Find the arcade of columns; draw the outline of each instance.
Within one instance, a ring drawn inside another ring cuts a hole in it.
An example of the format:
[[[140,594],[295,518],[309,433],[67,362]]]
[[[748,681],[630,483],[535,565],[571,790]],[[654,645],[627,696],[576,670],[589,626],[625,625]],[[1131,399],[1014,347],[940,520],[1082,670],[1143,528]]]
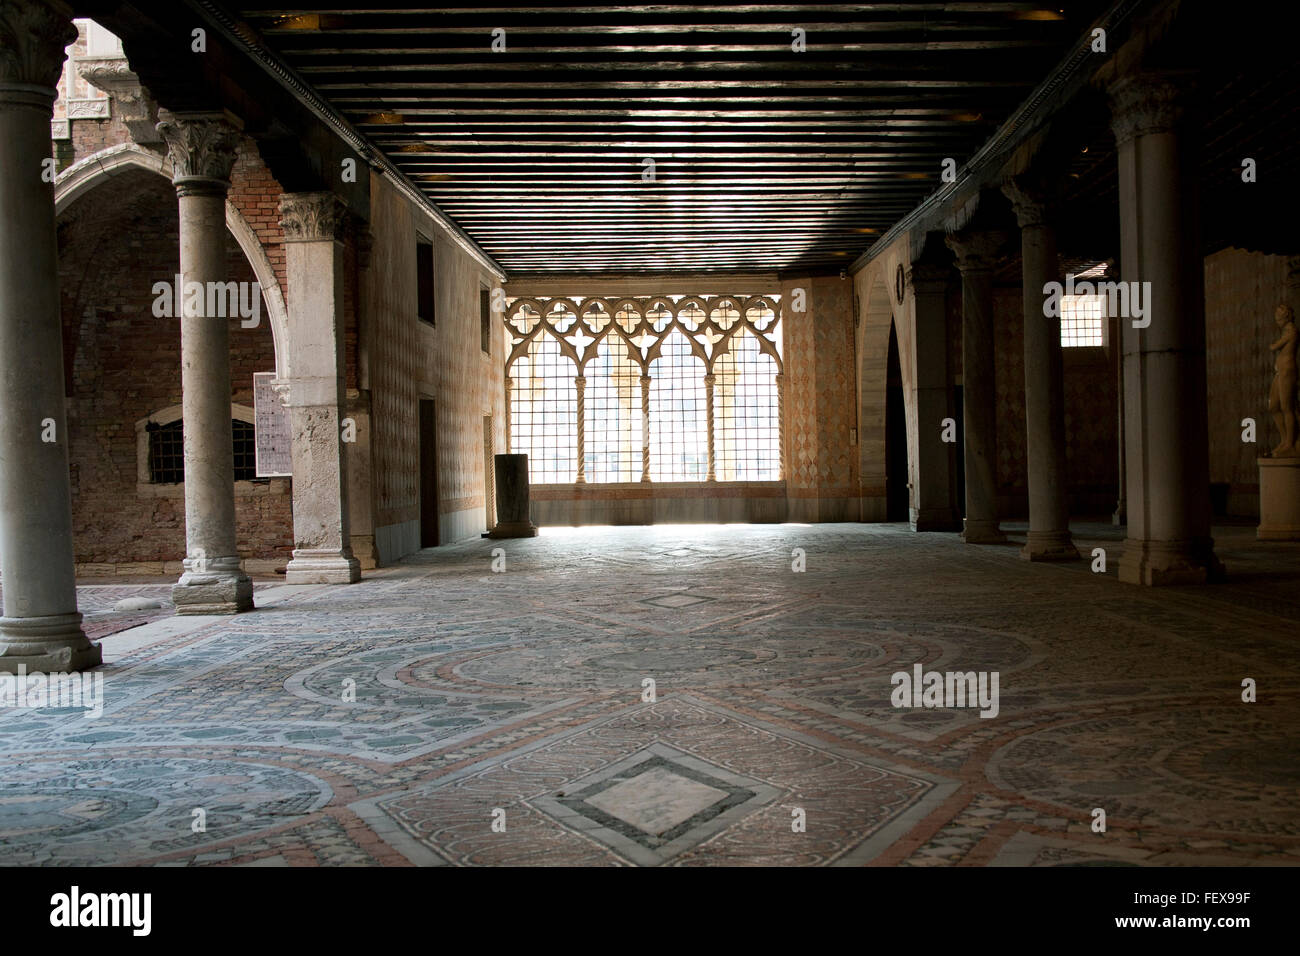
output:
[[[65,46],[77,36],[68,11],[42,0],[0,0],[10,49],[0,59],[0,353],[6,365],[0,380],[0,554],[3,558],[4,617],[0,619],[0,670],[77,671],[100,663],[101,652],[81,631],[75,588],[52,185],[42,175],[51,156],[50,119]],[[1205,581],[1219,571],[1210,540],[1202,264],[1187,206],[1177,124],[1179,91],[1175,78],[1137,72],[1111,83],[1112,124],[1118,142],[1122,277],[1151,282],[1150,325],[1140,330],[1122,322],[1125,489],[1129,531],[1118,571],[1122,581],[1151,585]],[[341,202],[329,192],[288,194],[282,202],[290,306],[285,379],[279,385],[293,428],[295,550],[286,575],[288,583],[348,583],[359,579],[359,564],[350,551],[346,481],[339,425],[343,407]],[[187,557],[173,597],[180,614],[227,614],[253,609],[252,586],[236,555],[227,322],[188,316],[181,319]],[[1026,398],[1030,528],[1023,556],[1035,561],[1078,558],[1068,530],[1059,321],[1042,316],[1042,285],[1058,272],[1050,192],[1017,179],[1004,186],[1017,216],[1024,273]],[[948,237],[962,281],[966,516],[963,537],[969,544],[1003,541],[996,510],[994,354],[992,266],[1010,242],[1006,233],[966,229]],[[166,113],[159,125],[171,158],[179,206],[179,269],[187,282],[224,281],[225,203],[240,130],[233,116]],[[942,350],[923,347],[943,326],[943,269],[916,262],[906,275],[916,308],[917,413],[924,422],[946,404],[948,377]],[[918,470],[912,513],[918,530],[953,527],[947,456],[937,428],[921,428],[912,452]],[[52,420],[58,441],[41,441]]]
[[[6,439],[0,457],[0,556],[3,560],[4,617],[0,619],[0,671],[75,671],[101,663],[101,650],[82,633],[75,592],[59,302],[53,188],[44,174],[51,156],[50,123],[65,47],[78,36],[69,12],[39,0],[4,0],[0,7],[8,48],[0,58],[0,285],[0,352],[6,364],[0,383],[0,426]],[[344,211],[333,193],[286,193],[281,204],[290,304],[285,378],[275,386],[288,410],[292,433],[294,548],[286,583],[351,583],[360,578],[359,563],[351,551],[341,427],[345,397],[341,330],[343,294],[341,227]],[[172,598],[180,614],[228,614],[253,609],[253,584],[240,568],[236,542],[227,321],[186,314],[181,319],[181,343],[187,556]],[[240,133],[238,119],[223,113],[163,114],[157,127],[166,143],[179,205],[179,270],[185,284],[226,281],[226,200]],[[52,420],[56,441],[42,441]]]

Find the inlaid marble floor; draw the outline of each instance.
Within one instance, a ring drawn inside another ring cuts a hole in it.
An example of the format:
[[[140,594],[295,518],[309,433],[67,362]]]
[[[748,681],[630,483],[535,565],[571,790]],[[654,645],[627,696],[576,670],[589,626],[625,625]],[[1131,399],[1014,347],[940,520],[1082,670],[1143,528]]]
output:
[[[1122,585],[1113,577],[1122,542],[1105,526],[1079,527],[1080,549],[1107,548],[1108,571],[1022,563],[1013,548],[963,546],[954,535],[918,535],[889,524],[548,529],[536,540],[478,541],[427,551],[350,587],[260,588],[261,610],[234,618],[164,618],[105,637],[104,712],[92,720],[79,710],[0,709],[0,863],[195,865],[702,865],[1151,865],[1300,863],[1300,663],[1300,545],[1256,545],[1248,528],[1220,532],[1220,553],[1234,578],[1224,586],[1153,590]],[[995,718],[968,707],[894,708],[891,676],[919,663],[925,671],[998,673],[1000,698]],[[1258,701],[1242,702],[1243,679],[1256,681]],[[1093,831],[1095,810],[1105,810],[1106,832]],[[493,548],[503,548],[504,570],[494,571]]]

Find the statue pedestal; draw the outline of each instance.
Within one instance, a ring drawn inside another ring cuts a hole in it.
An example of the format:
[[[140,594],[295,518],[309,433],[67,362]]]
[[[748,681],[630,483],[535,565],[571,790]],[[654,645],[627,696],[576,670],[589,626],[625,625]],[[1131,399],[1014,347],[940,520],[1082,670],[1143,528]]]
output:
[[[1257,540],[1293,541],[1300,540],[1300,458],[1259,458],[1258,462],[1260,474],[1260,523],[1257,530]]]

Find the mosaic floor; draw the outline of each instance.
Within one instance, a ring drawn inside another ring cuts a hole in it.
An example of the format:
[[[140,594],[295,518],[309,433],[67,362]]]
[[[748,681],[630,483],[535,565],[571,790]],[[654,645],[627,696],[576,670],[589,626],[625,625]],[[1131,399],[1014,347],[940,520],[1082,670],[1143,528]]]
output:
[[[262,587],[257,612],[230,619],[164,617],[105,637],[104,712],[95,720],[76,710],[0,709],[0,863],[18,864],[273,865],[1151,865],[1300,864],[1300,654],[1300,545],[1255,545],[1247,528],[1223,532],[1219,550],[1234,580],[1220,587],[1152,591],[1119,584],[1113,573],[1121,542],[1104,526],[1081,527],[1080,544],[1107,548],[1109,571],[1024,564],[1013,548],[964,546],[952,535],[914,535],[895,525],[762,526],[549,529],[533,540],[472,542],[425,552],[350,587]],[[998,714],[988,719],[973,707],[894,708],[891,674],[923,670],[998,673]],[[1242,679],[1257,681],[1258,702],[1242,702]],[[1106,832],[1093,832],[1095,809],[1105,810]],[[504,549],[504,571],[493,572],[493,548]]]

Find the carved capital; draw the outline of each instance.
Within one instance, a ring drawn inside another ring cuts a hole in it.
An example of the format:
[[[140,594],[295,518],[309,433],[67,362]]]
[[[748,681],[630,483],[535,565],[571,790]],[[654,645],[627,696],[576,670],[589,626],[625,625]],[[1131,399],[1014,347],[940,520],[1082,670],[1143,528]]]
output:
[[[1122,145],[1140,136],[1168,132],[1174,129],[1182,117],[1187,78],[1168,74],[1137,73],[1123,77],[1110,86],[1111,123],[1118,145]]]
[[[280,207],[281,221],[286,241],[309,241],[332,240],[338,238],[345,216],[344,204],[331,192],[307,192],[303,193],[287,193],[282,196]]]
[[[57,6],[41,0],[0,0],[0,83],[32,85],[55,89],[65,58],[65,48],[77,39],[78,31],[61,4]]]
[[[1003,181],[1001,188],[1003,193],[1010,201],[1018,224],[1021,228],[1048,225],[1053,219],[1056,211],[1057,191],[1041,181],[1024,176],[1016,176]]]
[[[240,133],[227,114],[174,114],[164,111],[156,127],[166,143],[173,168],[173,181],[180,195],[225,195],[230,186],[230,175],[237,155]]]
[[[946,236],[945,241],[957,258],[957,266],[963,275],[992,271],[1008,239],[1007,233],[996,230],[982,230],[980,231],[966,231]]]

